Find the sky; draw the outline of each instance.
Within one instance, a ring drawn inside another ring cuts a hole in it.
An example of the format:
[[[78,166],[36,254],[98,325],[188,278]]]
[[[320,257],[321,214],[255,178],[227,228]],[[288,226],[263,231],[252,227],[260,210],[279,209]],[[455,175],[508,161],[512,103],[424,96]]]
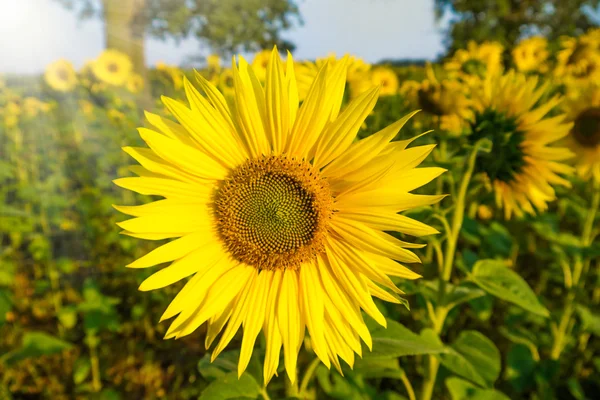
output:
[[[442,51],[442,29],[434,23],[433,0],[298,0],[304,24],[287,32],[283,35],[296,44],[295,59],[313,59],[333,52],[339,54],[352,53],[371,63],[386,58],[434,59]],[[93,59],[102,51],[104,44],[103,23],[98,19],[79,20],[74,12],[68,10],[55,0],[3,0],[0,9],[0,73],[32,74],[42,72],[46,65],[60,58],[70,59],[78,68],[82,66],[86,60]],[[180,65],[192,56],[199,54],[199,43],[193,39],[183,41],[178,45],[172,40],[162,41],[148,37],[146,45],[147,65],[153,65],[159,61]]]

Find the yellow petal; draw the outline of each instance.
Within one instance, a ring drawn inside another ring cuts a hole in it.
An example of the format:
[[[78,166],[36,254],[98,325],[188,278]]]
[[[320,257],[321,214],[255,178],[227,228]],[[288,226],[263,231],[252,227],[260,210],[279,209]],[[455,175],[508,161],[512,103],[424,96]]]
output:
[[[285,270],[282,280],[281,287],[279,294],[279,301],[277,309],[277,316],[284,349],[284,361],[287,374],[291,382],[295,382],[297,358],[300,343],[304,337],[304,326],[299,308],[298,293],[298,272],[290,270]]]

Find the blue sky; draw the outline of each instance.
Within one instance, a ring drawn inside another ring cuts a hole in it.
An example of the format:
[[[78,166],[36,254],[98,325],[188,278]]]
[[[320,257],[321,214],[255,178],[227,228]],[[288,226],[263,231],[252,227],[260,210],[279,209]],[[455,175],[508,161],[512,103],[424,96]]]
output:
[[[441,27],[435,24],[433,13],[433,0],[298,0],[305,24],[288,32],[285,35],[297,45],[295,58],[315,58],[334,52],[338,54],[353,53],[371,62],[386,58],[421,58],[432,59],[442,52],[442,36]],[[0,73],[40,73],[48,63],[60,58],[70,59],[78,68],[88,59],[95,58],[104,47],[103,24],[97,19],[80,21],[73,12],[65,9],[55,0],[4,0],[0,12]],[[180,64],[190,56],[198,53],[199,46],[196,40],[187,40],[177,45],[172,41],[163,42],[155,39],[147,39],[147,64],[152,65],[159,61],[175,64]]]

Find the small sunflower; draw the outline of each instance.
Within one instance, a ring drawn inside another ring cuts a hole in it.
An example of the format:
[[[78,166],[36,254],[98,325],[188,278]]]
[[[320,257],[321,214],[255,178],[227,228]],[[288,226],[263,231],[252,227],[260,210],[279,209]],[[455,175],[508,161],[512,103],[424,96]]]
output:
[[[480,79],[486,76],[496,74],[502,67],[502,60],[503,46],[496,42],[486,42],[479,44],[471,40],[467,45],[466,49],[458,49],[451,58],[445,63],[444,67],[451,75],[468,82]]]
[[[512,71],[507,74],[488,78],[481,90],[475,93],[475,111],[470,138],[474,142],[482,138],[489,138],[494,145],[490,154],[478,156],[476,167],[479,172],[484,172],[491,182],[495,193],[497,206],[504,209],[504,217],[509,220],[512,215],[521,216],[525,213],[534,214],[536,208],[540,211],[546,210],[548,202],[555,200],[555,191],[551,185],[557,184],[569,187],[571,183],[559,175],[572,173],[572,168],[562,162],[573,156],[567,148],[550,146],[568,135],[572,125],[565,122],[565,115],[547,116],[562,100],[556,96],[538,104],[548,88],[547,83],[538,87],[538,80],[536,76],[528,78],[521,74]]]
[[[370,348],[373,342],[363,319],[362,310],[383,326],[387,322],[372,300],[372,296],[398,304],[400,291],[388,276],[416,279],[419,275],[397,262],[420,262],[411,249],[424,247],[399,240],[386,232],[396,231],[415,236],[434,234],[437,230],[397,212],[438,202],[442,197],[409,193],[445,172],[440,168],[416,168],[435,146],[407,147],[413,139],[391,142],[410,115],[363,140],[355,141],[356,133],[377,102],[378,88],[373,88],[342,108],[347,63],[325,64],[318,73],[303,104],[299,106],[293,60],[290,54],[285,64],[274,49],[269,60],[264,88],[249,65],[241,56],[232,66],[235,98],[231,107],[217,88],[200,75],[196,75],[204,96],[187,80],[183,81],[190,107],[168,97],[162,100],[178,122],[147,113],[152,129],[138,129],[149,148],[125,147],[125,151],[142,164],[134,169],[139,176],[117,179],[116,185],[147,195],[157,195],[165,198],[142,206],[115,206],[119,211],[135,217],[119,224],[125,234],[148,240],[175,239],[128,265],[132,268],[145,268],[168,262],[172,263],[144,280],[139,290],[156,290],[188,277],[188,281],[163,314],[161,320],[176,317],[164,337],[181,338],[207,323],[206,348],[221,335],[211,357],[216,359],[243,325],[238,375],[246,369],[259,333],[264,332],[266,347],[264,367],[265,384],[277,372],[281,350],[290,381],[295,381],[298,353],[308,330],[315,353],[324,364],[341,370],[340,358],[352,366],[355,353],[361,354],[361,339]]]
[[[171,80],[175,88],[175,89],[179,89],[183,87],[183,73],[177,66],[168,65],[163,62],[158,62],[156,65],[156,69],[166,74]]]
[[[138,93],[143,89],[144,85],[144,80],[141,75],[134,73],[132,74],[131,74],[127,81],[126,86],[127,90],[131,92],[132,93]]]
[[[267,67],[269,63],[271,52],[267,50],[264,50],[256,53],[252,62],[252,67],[256,76],[260,82],[265,82],[266,79]]]
[[[68,60],[61,59],[47,66],[44,76],[45,80],[49,87],[57,91],[66,92],[73,90],[77,84],[77,76],[72,64]]]
[[[517,69],[522,72],[546,72],[548,68],[546,61],[549,55],[547,41],[544,37],[534,36],[521,41],[512,51],[513,61]]]
[[[221,61],[220,57],[216,54],[212,54],[207,57],[206,62],[207,60],[207,67],[209,71],[213,71],[216,72],[220,71],[221,67]]]
[[[221,71],[218,81],[217,85],[221,92],[228,98],[233,97],[234,89],[234,75],[232,69],[228,68]],[[210,82],[213,83],[215,82]]]
[[[35,97],[26,97],[23,101],[23,110],[26,115],[33,117],[46,113],[50,110],[50,104],[42,101]]]
[[[576,154],[574,161],[578,175],[584,179],[588,179],[592,178],[596,183],[600,183],[600,88],[597,84],[587,87],[581,92],[567,98],[564,104],[563,108],[567,114],[568,120],[573,122],[573,126],[567,140],[568,147]]]
[[[131,61],[127,55],[119,51],[111,49],[109,49],[102,52],[92,65],[92,70],[97,79],[105,83],[115,86],[123,86],[127,81],[132,71],[132,65]]]

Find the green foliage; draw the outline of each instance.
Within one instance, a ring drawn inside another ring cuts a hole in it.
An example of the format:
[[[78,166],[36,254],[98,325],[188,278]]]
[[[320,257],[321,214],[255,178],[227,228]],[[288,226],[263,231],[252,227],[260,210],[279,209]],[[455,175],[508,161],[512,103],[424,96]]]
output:
[[[523,35],[541,34],[547,37],[552,41],[563,35],[577,35],[582,33],[590,27],[598,24],[598,20],[590,16],[589,8],[598,8],[600,4],[599,0],[490,0],[485,1],[475,0],[435,0],[435,8],[438,18],[450,14],[450,28],[447,43],[451,51],[465,47],[469,40],[473,40],[477,42],[490,41],[498,41],[506,47],[512,47]]]

